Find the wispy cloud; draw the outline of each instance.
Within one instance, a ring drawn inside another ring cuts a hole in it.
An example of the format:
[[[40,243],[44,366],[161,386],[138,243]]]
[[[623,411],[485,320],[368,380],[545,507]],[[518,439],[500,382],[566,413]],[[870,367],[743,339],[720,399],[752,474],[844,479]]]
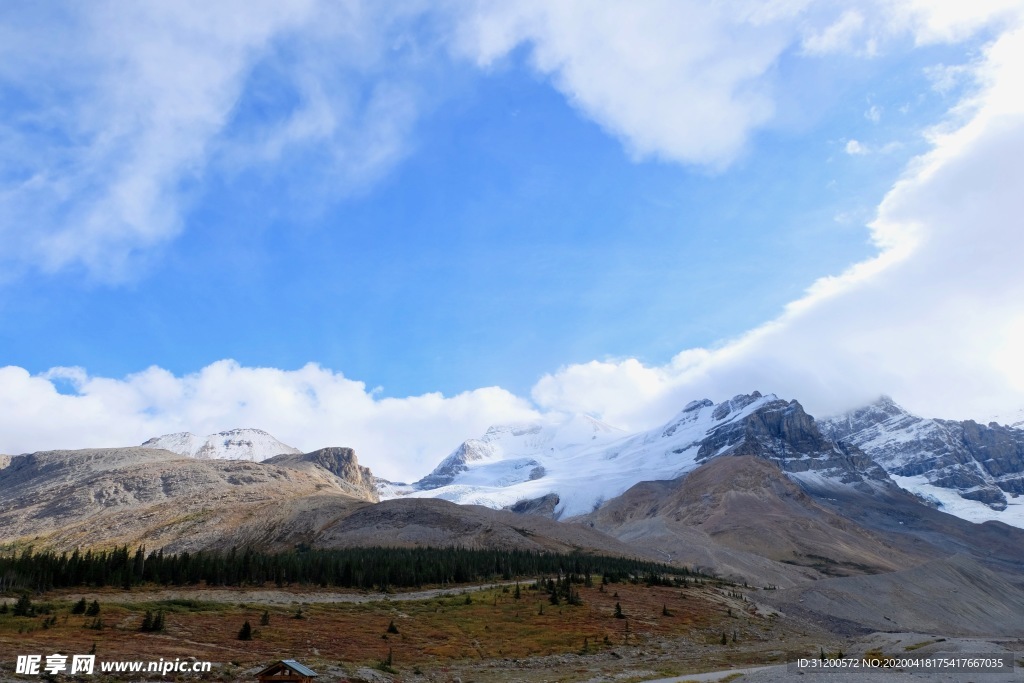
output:
[[[129,279],[148,251],[173,239],[186,228],[187,197],[216,161],[228,170],[279,161],[282,155],[302,146],[318,150],[327,196],[370,182],[402,157],[405,135],[416,114],[415,90],[378,72],[382,54],[395,58],[385,36],[395,12],[374,10],[357,3],[328,4],[306,1],[285,3],[261,2],[98,3],[65,6],[58,22],[48,15],[44,26],[30,9],[6,8],[9,41],[0,41],[0,83],[17,94],[0,142],[5,152],[0,163],[0,237],[8,247],[0,257],[11,267],[29,266],[49,273],[75,266],[101,281]],[[276,87],[295,86],[297,100],[271,128],[240,124],[236,114],[254,68],[279,57],[274,50],[289,44],[294,60]],[[368,90],[362,81],[372,74],[375,83]]]

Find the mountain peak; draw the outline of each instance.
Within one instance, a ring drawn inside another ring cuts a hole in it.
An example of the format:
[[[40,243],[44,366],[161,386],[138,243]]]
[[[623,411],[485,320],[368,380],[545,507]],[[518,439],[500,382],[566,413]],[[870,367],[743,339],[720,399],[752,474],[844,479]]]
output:
[[[143,443],[141,447],[167,450],[178,454],[201,459],[233,459],[253,461],[261,461],[280,454],[300,454],[300,450],[281,442],[265,431],[253,428],[237,428],[205,436],[198,436],[189,432],[180,432],[152,438]]]

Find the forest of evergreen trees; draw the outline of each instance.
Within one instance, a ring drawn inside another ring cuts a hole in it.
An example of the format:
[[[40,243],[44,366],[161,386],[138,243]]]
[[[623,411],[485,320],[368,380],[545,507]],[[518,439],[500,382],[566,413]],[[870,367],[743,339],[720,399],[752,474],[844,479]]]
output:
[[[141,547],[133,551],[125,546],[111,550],[60,553],[26,550],[0,556],[0,592],[89,586],[184,585],[234,586],[275,584],[281,586],[296,584],[386,591],[392,588],[412,588],[426,584],[445,585],[560,574],[602,577],[603,581],[642,580],[650,582],[658,577],[690,575],[686,569],[633,559],[576,553],[562,554],[514,550],[477,550],[458,548],[357,548],[334,550],[304,549],[281,553],[260,552],[249,548],[174,554],[161,551],[147,553]]]

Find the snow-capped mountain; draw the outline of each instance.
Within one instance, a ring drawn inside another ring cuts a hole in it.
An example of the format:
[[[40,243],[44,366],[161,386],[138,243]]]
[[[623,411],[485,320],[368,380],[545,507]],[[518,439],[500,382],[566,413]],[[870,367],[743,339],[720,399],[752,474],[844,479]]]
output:
[[[231,459],[253,461],[262,461],[277,455],[286,454],[301,454],[300,450],[285,444],[263,430],[249,428],[247,429],[235,429],[207,436],[200,436],[187,432],[176,433],[152,438],[142,444],[142,447],[164,449],[178,454],[201,459]]]
[[[1024,430],[996,424],[981,425],[971,420],[961,421],[922,418],[908,412],[887,396],[873,403],[843,415],[821,421],[822,431],[835,440],[857,446],[884,468],[899,485],[953,514],[975,521],[998,519],[1019,526],[1024,526],[1024,498],[1019,504],[1016,499],[1024,490]]]
[[[723,455],[753,455],[775,461],[794,478],[835,486],[892,485],[884,471],[856,448],[842,449],[824,437],[799,403],[755,392],[714,405],[709,399],[692,402],[662,427],[630,435],[590,418],[577,416],[561,421],[493,427],[479,439],[465,441],[430,474],[412,486],[392,493],[421,497],[437,497],[465,504],[477,504],[497,508],[530,505],[530,501],[562,518],[588,513],[641,481],[676,479],[711,458]]]

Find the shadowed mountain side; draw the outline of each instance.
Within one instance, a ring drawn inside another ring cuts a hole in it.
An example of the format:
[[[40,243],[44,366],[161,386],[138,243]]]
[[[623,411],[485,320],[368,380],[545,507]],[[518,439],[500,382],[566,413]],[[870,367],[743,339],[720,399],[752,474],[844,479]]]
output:
[[[514,513],[479,506],[459,505],[439,499],[398,499],[360,508],[321,529],[315,542],[316,547],[331,548],[373,545],[409,547],[418,546],[515,549],[566,552],[577,550],[627,556],[643,556],[648,559],[664,561],[663,557],[626,544],[597,531],[540,517],[518,515]]]
[[[943,555],[964,554],[1001,574],[1008,580],[1024,587],[1024,530],[994,521],[979,524],[970,522],[925,505],[912,494],[899,490],[874,493],[870,495],[851,489],[842,490],[830,487],[817,488],[805,481],[804,486],[820,505],[843,515],[860,525],[880,532],[902,536],[906,547],[927,544],[939,550]]]
[[[706,548],[701,550],[719,573],[741,573],[748,579],[787,585],[810,578],[886,572],[907,568],[940,554],[923,542],[911,550],[885,534],[871,531],[819,505],[773,463],[750,456],[727,456],[714,459],[679,480],[668,482],[643,482],[584,518],[585,522],[622,540],[645,545],[656,539],[663,544],[675,540],[666,550],[685,562],[694,556],[695,531],[720,548],[713,552]]]
[[[762,593],[757,598],[793,615],[816,615],[816,620],[826,625],[837,619],[858,624],[871,631],[912,631],[947,635],[1012,637],[1024,635],[1024,592],[967,557],[958,555],[946,559],[928,562],[913,568],[890,574],[837,578],[789,589]]]
[[[193,459],[157,449],[125,448],[45,452],[15,457],[9,466],[0,471],[0,537],[5,543],[22,542],[59,549],[120,544],[143,544],[151,550],[163,547],[175,551],[207,547],[228,536],[251,517],[272,517],[282,502],[326,494],[353,503],[352,485],[322,467],[292,467],[243,461]]]

